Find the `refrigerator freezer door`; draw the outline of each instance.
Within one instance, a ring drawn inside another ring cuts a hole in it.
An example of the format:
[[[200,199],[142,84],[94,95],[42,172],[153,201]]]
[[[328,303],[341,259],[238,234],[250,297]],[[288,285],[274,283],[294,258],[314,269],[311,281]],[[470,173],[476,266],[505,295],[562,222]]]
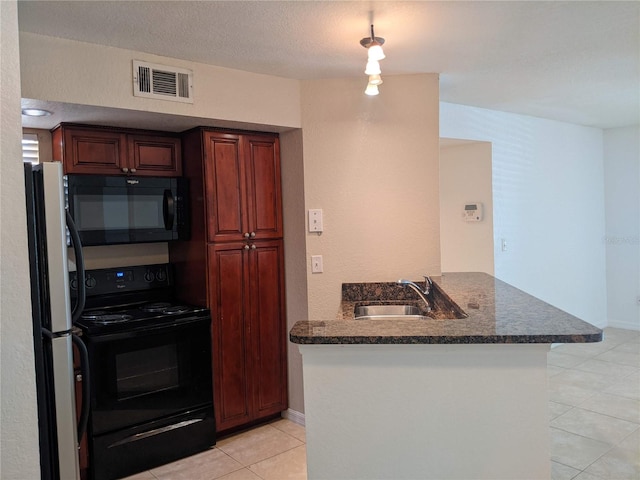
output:
[[[68,261],[66,239],[66,219],[64,190],[62,174],[62,164],[58,162],[51,162],[42,164],[43,172],[46,234],[47,242],[47,255],[49,278],[49,288],[51,323],[51,330],[54,334],[58,332],[68,332],[71,328],[71,303],[69,289]]]

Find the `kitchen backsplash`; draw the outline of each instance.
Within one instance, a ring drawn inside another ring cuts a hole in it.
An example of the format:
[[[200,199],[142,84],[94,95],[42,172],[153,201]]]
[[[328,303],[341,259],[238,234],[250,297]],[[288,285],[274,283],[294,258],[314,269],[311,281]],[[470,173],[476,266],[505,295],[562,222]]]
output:
[[[95,246],[83,247],[83,251],[86,269],[96,269],[136,265],[149,265],[169,262],[168,249],[168,243],[148,243],[146,244],[133,244],[102,246]],[[70,268],[71,272],[76,270],[75,257],[73,253],[73,249],[68,249]]]

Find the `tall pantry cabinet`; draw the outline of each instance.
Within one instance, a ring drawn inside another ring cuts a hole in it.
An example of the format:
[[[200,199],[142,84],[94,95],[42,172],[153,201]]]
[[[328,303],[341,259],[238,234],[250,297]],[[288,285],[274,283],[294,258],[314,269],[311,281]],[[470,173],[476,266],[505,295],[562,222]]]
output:
[[[279,140],[276,134],[232,132],[197,127],[183,134],[184,176],[190,179],[192,235],[190,241],[172,242],[170,246],[170,258],[177,270],[178,292],[183,300],[211,308],[214,384],[214,404],[218,433],[238,428],[276,415],[287,408],[286,345],[287,340],[284,295],[284,268]]]

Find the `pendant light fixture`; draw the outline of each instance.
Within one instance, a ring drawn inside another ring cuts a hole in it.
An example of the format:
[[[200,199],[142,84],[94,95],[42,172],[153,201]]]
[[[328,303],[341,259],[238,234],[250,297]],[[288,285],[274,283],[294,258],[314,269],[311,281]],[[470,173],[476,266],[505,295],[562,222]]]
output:
[[[381,37],[376,37],[374,33],[374,25],[371,23],[371,36],[360,39],[360,44],[368,50],[368,59],[364,73],[369,76],[369,81],[364,94],[371,95],[379,95],[378,85],[382,84],[381,71],[379,61],[385,58],[382,46],[386,40]]]

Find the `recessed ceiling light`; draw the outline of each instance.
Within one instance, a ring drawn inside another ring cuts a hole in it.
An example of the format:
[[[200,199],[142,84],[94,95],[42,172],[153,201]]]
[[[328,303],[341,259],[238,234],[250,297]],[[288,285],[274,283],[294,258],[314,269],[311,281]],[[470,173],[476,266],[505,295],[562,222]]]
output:
[[[47,110],[34,108],[25,108],[23,109],[22,110],[22,114],[27,116],[38,117],[53,115],[51,114],[53,113]]]

